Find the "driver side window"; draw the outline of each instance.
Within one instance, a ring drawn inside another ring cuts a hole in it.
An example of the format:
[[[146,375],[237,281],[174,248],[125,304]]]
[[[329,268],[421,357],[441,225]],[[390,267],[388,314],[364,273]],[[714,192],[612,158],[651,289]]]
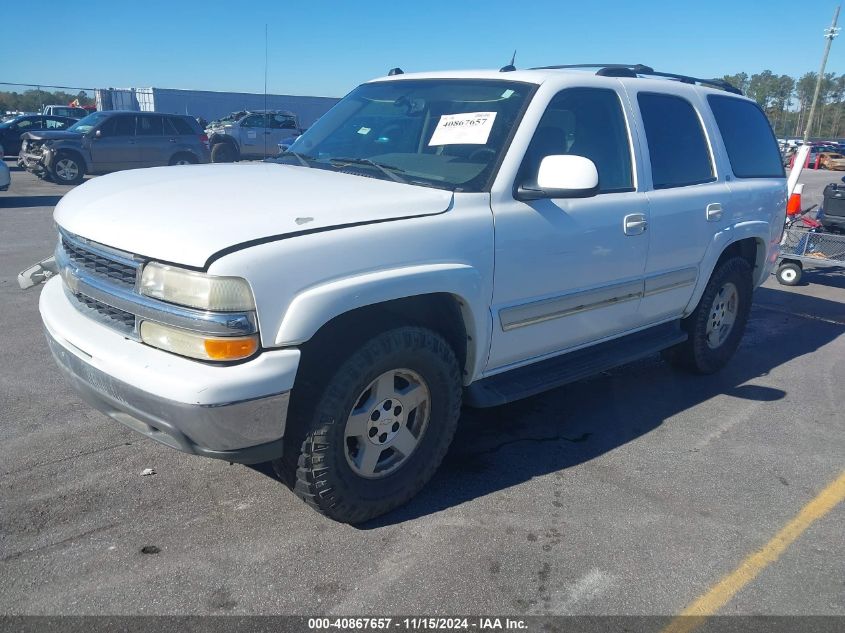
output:
[[[101,137],[125,137],[134,136],[135,130],[135,116],[116,116],[104,122],[100,129]]]
[[[240,126],[244,128],[261,128],[265,127],[264,122],[264,116],[260,114],[252,114],[247,116],[242,119]]]
[[[542,158],[552,155],[578,155],[591,159],[596,166],[599,176],[600,193],[634,191],[632,165],[629,138],[620,100],[616,92],[609,89],[587,88],[571,88],[562,91],[553,98],[537,127],[520,169],[519,181],[536,178]]]

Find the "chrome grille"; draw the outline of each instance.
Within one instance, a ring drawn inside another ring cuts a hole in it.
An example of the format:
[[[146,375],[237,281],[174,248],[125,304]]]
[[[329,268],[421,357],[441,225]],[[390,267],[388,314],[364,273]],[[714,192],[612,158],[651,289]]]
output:
[[[214,336],[248,335],[258,332],[255,312],[215,312],[171,304],[140,294],[136,278],[146,260],[140,256],[94,242],[72,234],[60,228],[60,236],[55,253],[56,263],[70,301],[78,310],[90,318],[121,332],[131,339],[139,340],[138,325],[143,321],[152,321]]]
[[[129,265],[110,258],[102,254],[86,248],[78,243],[72,242],[62,235],[62,247],[70,260],[75,264],[84,268],[97,277],[111,281],[127,287],[135,287],[137,266]]]
[[[69,292],[70,297],[75,301],[79,309],[93,319],[128,334],[134,332],[136,318],[134,314],[115,308],[99,301],[81,294],[74,294]]]

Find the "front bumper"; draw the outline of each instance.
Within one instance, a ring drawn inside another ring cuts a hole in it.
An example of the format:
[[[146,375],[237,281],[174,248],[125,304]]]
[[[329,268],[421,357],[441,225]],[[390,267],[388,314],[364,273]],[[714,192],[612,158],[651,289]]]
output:
[[[53,278],[45,286],[41,294],[40,308],[50,349],[66,379],[87,403],[121,423],[152,439],[184,452],[242,463],[258,463],[281,456],[288,404],[299,360],[299,351],[292,349],[266,351],[248,362],[226,366],[205,364],[163,352],[129,339],[81,314],[64,294],[61,278]]]
[[[52,154],[48,149],[39,154],[32,153],[22,150],[19,155],[18,160],[18,165],[29,172],[36,174],[43,174],[47,172],[51,161]]]

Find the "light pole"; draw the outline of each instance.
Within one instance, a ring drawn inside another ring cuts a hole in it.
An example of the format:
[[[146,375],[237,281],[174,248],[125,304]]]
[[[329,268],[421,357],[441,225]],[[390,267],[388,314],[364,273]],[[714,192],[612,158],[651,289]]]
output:
[[[821,64],[817,78],[814,94],[804,132],[803,141],[804,145],[808,142],[815,110],[820,92],[821,84],[824,76],[824,72],[833,39],[836,37],[841,29],[836,26],[841,6],[837,6],[832,21],[831,26],[824,31],[824,36],[827,40]]]

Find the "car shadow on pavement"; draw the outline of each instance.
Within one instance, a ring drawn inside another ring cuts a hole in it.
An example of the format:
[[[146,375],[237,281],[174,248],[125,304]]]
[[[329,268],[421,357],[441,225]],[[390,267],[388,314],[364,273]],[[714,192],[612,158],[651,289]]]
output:
[[[14,196],[0,196],[0,208],[17,208],[40,207],[51,207],[56,205],[62,197],[62,195],[47,195],[25,196]]]
[[[670,418],[721,395],[761,402],[772,402],[784,398],[787,392],[752,383],[778,366],[818,350],[845,331],[845,324],[815,322],[808,328],[808,319],[754,306],[741,347],[732,362],[717,375],[694,376],[675,370],[657,356],[633,363],[529,399],[490,409],[464,409],[452,445],[441,467],[425,488],[409,504],[357,527],[366,530],[416,519],[520,484],[524,482],[582,464],[652,432]],[[775,297],[797,314],[826,314],[844,310],[843,304],[764,287],[755,293],[755,302],[771,303]],[[267,464],[256,469],[273,476]],[[554,504],[562,501],[550,498],[550,513]]]

